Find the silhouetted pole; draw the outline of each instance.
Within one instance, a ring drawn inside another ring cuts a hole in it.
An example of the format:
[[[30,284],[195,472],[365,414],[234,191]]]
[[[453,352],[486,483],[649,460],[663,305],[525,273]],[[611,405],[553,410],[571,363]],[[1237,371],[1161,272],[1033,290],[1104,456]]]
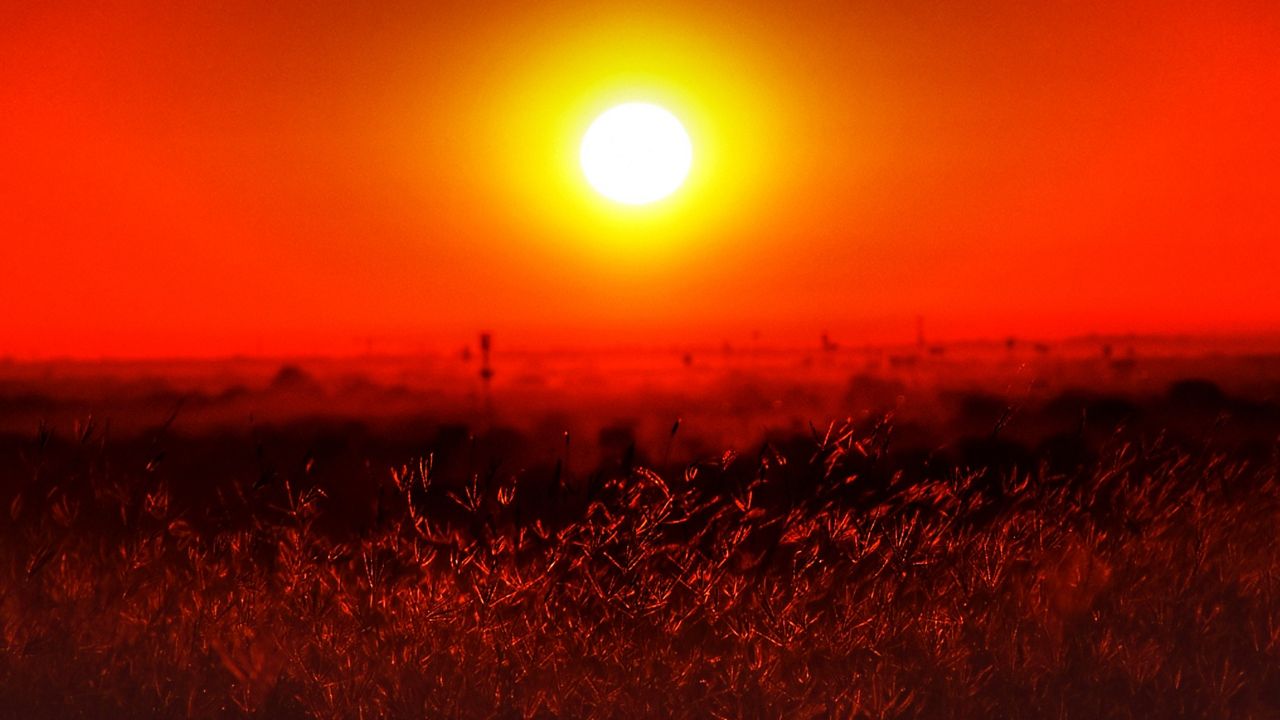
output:
[[[487,332],[480,333],[481,367],[479,371],[483,386],[484,408],[486,416],[492,416],[492,407],[490,385],[494,372],[491,365],[491,335]]]
[[[491,358],[491,337],[489,333],[480,333],[480,346],[482,358],[482,364],[480,372],[481,379],[487,387],[493,375],[493,371],[490,364]]]

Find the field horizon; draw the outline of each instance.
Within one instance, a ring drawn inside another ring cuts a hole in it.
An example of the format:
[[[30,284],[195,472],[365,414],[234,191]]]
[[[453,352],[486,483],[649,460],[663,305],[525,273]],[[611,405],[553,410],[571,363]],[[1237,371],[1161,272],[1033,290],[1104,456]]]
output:
[[[12,717],[65,717],[124,711],[134,716],[777,717],[1264,717],[1280,711],[1279,559],[1272,533],[1280,510],[1280,356],[1255,343],[1236,350],[1201,340],[1087,338],[1072,346],[1019,341],[946,346],[668,349],[651,353],[489,353],[402,357],[0,363],[0,499],[8,510],[0,610],[0,682]]]

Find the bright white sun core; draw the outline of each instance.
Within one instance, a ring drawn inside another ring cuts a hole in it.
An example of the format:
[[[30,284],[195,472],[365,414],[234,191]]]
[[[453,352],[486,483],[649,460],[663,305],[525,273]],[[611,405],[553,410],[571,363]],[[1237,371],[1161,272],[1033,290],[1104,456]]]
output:
[[[641,205],[651,203],[668,196],[683,184],[691,168],[693,153],[690,138],[677,118],[664,108],[646,102],[631,102],[612,107],[594,120],[583,137],[580,148],[580,164],[590,186],[606,198],[628,205]]]

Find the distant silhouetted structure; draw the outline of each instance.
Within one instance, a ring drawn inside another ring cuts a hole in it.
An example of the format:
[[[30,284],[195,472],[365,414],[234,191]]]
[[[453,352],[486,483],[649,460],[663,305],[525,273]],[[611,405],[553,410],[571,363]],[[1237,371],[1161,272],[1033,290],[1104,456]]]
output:
[[[318,390],[319,386],[313,377],[299,366],[294,364],[283,364],[272,378],[269,389],[273,391],[301,392]]]
[[[481,356],[481,360],[480,377],[487,387],[493,376],[494,372],[491,365],[491,337],[490,333],[482,332],[479,337]]]

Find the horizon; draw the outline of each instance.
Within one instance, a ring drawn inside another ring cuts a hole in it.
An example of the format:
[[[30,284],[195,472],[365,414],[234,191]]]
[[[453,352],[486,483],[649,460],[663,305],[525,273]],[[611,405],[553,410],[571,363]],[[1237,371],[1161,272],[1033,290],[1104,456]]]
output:
[[[1031,349],[1048,356],[1063,355],[1074,358],[1097,354],[1105,346],[1118,354],[1130,352],[1149,357],[1182,357],[1260,355],[1280,355],[1280,332],[1202,333],[1088,333],[1055,337],[1013,335],[942,338],[926,337],[923,345],[918,338],[901,338],[879,342],[827,333],[770,342],[765,337],[748,335],[684,342],[668,341],[592,344],[508,344],[493,333],[479,333],[436,340],[433,345],[424,340],[352,339],[350,350],[333,352],[235,352],[224,354],[73,354],[25,355],[0,351],[0,363],[36,365],[47,364],[138,364],[246,362],[279,362],[441,359],[457,358],[462,351],[474,351],[480,335],[489,335],[495,343],[494,357],[609,356],[613,355],[664,356],[691,352],[709,356],[768,354],[851,354],[901,351],[908,355],[974,351],[1022,352]],[[834,346],[824,349],[822,343],[824,335]]]

